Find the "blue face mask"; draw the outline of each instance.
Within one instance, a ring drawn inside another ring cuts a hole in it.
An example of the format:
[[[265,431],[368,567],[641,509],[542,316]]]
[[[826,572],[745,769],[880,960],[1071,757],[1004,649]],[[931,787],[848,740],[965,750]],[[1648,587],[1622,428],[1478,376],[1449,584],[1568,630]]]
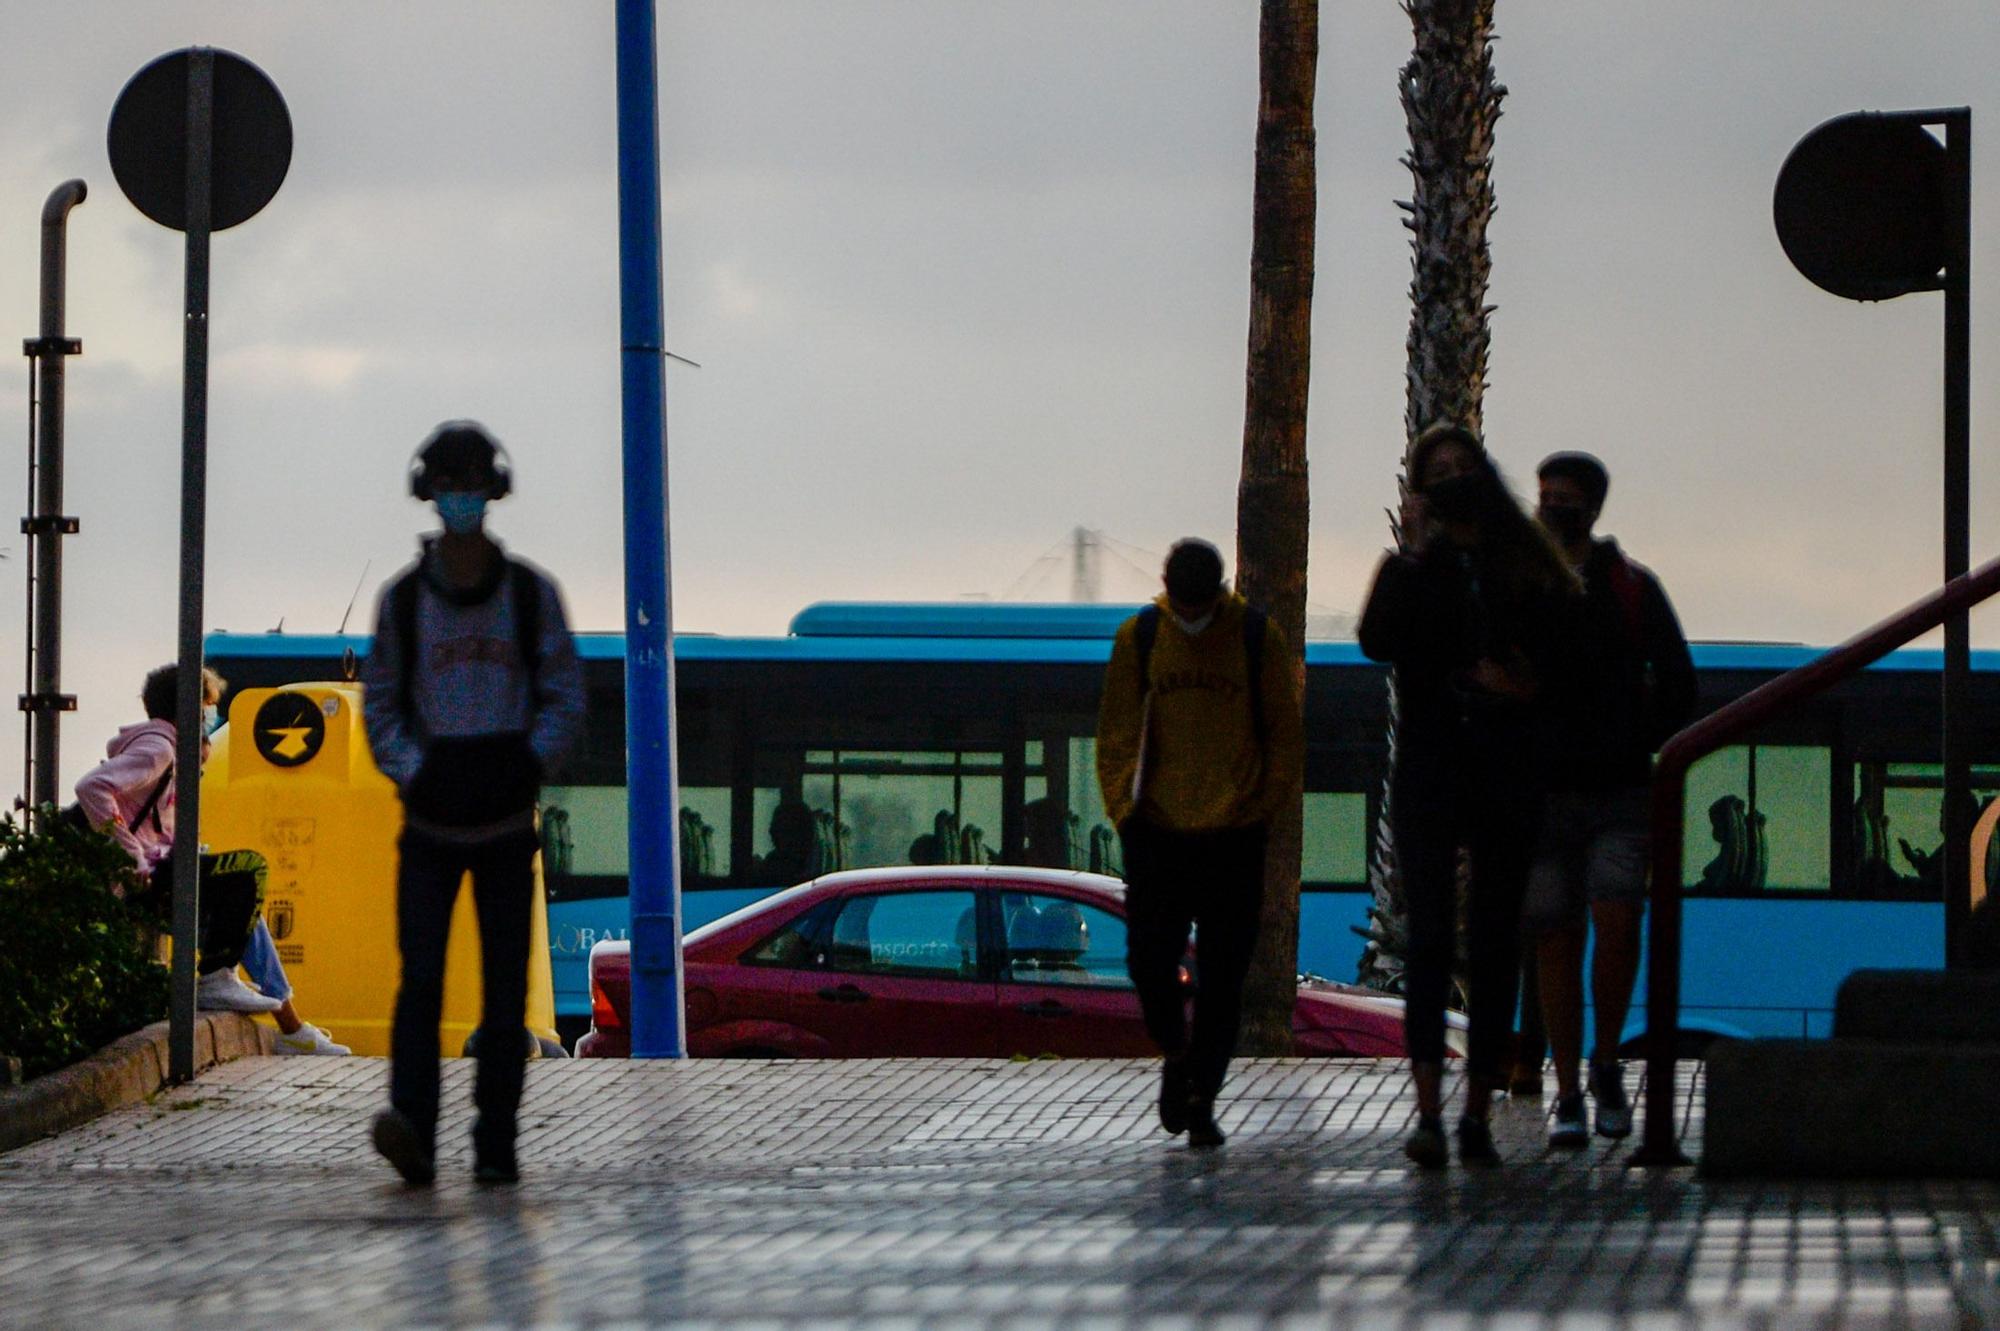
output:
[[[435,504],[446,531],[454,535],[470,535],[480,530],[489,497],[482,491],[445,491],[435,494]]]
[[[211,736],[221,727],[222,719],[219,709],[216,705],[211,704],[205,706],[203,710],[202,725],[204,737]]]

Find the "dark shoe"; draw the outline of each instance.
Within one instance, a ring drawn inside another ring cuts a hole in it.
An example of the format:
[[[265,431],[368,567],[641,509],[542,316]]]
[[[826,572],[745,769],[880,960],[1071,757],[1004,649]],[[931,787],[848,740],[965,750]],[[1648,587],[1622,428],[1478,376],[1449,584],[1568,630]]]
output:
[[[510,1184],[518,1181],[518,1169],[515,1148],[515,1128],[511,1120],[499,1127],[489,1127],[487,1117],[483,1115],[476,1119],[472,1130],[475,1158],[475,1181],[484,1184]]]
[[[1544,1087],[1541,1065],[1519,1065],[1511,1072],[1508,1084],[1508,1094],[1515,1098],[1541,1098],[1544,1093]]]
[[[1438,1116],[1420,1116],[1418,1126],[1404,1144],[1404,1154],[1421,1168],[1434,1170],[1446,1168],[1448,1161],[1448,1148],[1441,1120]]]
[[[514,1151],[511,1146],[502,1151],[481,1151],[476,1153],[474,1176],[476,1182],[485,1185],[507,1185],[517,1183],[519,1178],[518,1165]]]
[[[1632,1109],[1625,1091],[1622,1064],[1615,1059],[1603,1060],[1592,1059],[1590,1070],[1591,1091],[1596,1100],[1596,1133],[1610,1139],[1622,1139],[1630,1135],[1633,1125]]]
[[[1189,1129],[1188,1100],[1191,1090],[1183,1055],[1169,1055],[1163,1058],[1159,1104],[1159,1117],[1162,1127],[1171,1134],[1178,1135]]]
[[[1205,1149],[1220,1147],[1225,1143],[1225,1136],[1213,1118],[1213,1100],[1198,1094],[1191,1094],[1186,1101],[1186,1123],[1190,1148]]]
[[[434,1153],[431,1144],[425,1141],[409,1118],[393,1107],[379,1112],[372,1121],[371,1138],[375,1150],[391,1163],[406,1183],[419,1186],[431,1184],[435,1178]]]
[[[1496,1167],[1502,1164],[1502,1158],[1496,1150],[1488,1123],[1468,1116],[1460,1118],[1457,1129],[1459,1159],[1462,1165],[1480,1168]]]
[[[1577,1148],[1587,1144],[1589,1132],[1583,1096],[1580,1092],[1572,1095],[1558,1097],[1547,1137],[1548,1145],[1553,1148]]]

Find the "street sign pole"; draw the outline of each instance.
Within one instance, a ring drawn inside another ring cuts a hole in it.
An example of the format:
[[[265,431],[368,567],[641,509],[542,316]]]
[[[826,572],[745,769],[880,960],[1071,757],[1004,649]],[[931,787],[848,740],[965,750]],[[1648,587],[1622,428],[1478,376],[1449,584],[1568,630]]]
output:
[[[1798,143],[1781,170],[1774,200],[1774,221],[1787,255],[1808,279],[1836,296],[1859,301],[1887,300],[1918,291],[1941,290],[1945,299],[1943,374],[1943,575],[1947,583],[1967,573],[1970,564],[1969,477],[1970,108],[1952,107],[1884,113],[1852,113],[1824,122]],[[1970,721],[1968,614],[1962,609],[1945,619],[1940,701],[1941,845],[1936,862],[1945,910],[1945,962],[1952,967],[2000,960],[1979,957],[1969,929],[1973,883],[1969,845],[1976,811],[1971,790],[1967,728]],[[1943,129],[1943,144],[1931,129]]]
[[[186,103],[186,214],[178,690],[176,709],[175,833],[172,854],[173,892],[173,945],[169,1040],[169,1079],[181,1083],[195,1074],[194,1030],[199,878],[199,818],[202,729],[203,609],[209,280],[214,62],[209,48],[194,48],[189,54]]]
[[[128,199],[151,220],[185,233],[181,529],[174,791],[176,822],[171,856],[173,953],[170,992],[168,1075],[176,1083],[195,1075],[194,1025],[199,909],[200,782],[203,751],[202,700],[210,264],[211,235],[255,216],[273,197],[288,172],[292,148],[291,120],[280,93],[260,69],[232,53],[197,46],[161,56],[132,76],[114,104],[106,141],[113,172]]]
[[[1958,108],[1938,113],[1946,132],[1944,182],[1946,255],[1942,281],[1945,304],[1943,485],[1944,575],[1946,583],[1968,572],[1970,556],[1969,509],[1969,407],[1970,109]],[[1967,728],[1972,716],[1969,698],[1969,613],[1961,609],[1945,621],[1942,689],[1943,843],[1940,865],[1946,911],[1947,965],[1963,966],[1975,961],[1969,928],[1971,889],[1969,845],[1975,814],[1972,804]]]
[[[618,0],[616,14],[621,298],[626,644],[631,1054],[641,1058],[685,1056],[682,988],[669,514],[666,442],[655,0]]]

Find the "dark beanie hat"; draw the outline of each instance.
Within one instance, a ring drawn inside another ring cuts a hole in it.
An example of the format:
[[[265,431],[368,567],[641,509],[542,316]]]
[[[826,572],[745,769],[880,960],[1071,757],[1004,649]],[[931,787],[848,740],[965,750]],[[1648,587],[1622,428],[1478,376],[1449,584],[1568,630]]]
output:
[[[1221,591],[1223,568],[1222,556],[1214,545],[1202,539],[1190,537],[1176,542],[1169,552],[1164,567],[1164,584],[1171,599],[1190,605],[1199,605],[1214,599]]]

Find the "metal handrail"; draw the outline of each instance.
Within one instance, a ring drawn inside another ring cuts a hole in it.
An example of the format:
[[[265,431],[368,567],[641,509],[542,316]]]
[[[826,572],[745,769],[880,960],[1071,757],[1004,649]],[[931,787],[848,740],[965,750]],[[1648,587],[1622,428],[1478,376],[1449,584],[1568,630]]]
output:
[[[1936,591],[1803,666],[1780,675],[1675,734],[1661,747],[1651,787],[1652,858],[1648,941],[1646,1122],[1643,1143],[1632,1162],[1641,1165],[1680,1165],[1690,1163],[1678,1148],[1675,1109],[1675,1082],[1681,982],[1683,856],[1685,779],[1692,764],[1780,711],[1826,689],[2000,590],[2000,558],[1943,585]]]

